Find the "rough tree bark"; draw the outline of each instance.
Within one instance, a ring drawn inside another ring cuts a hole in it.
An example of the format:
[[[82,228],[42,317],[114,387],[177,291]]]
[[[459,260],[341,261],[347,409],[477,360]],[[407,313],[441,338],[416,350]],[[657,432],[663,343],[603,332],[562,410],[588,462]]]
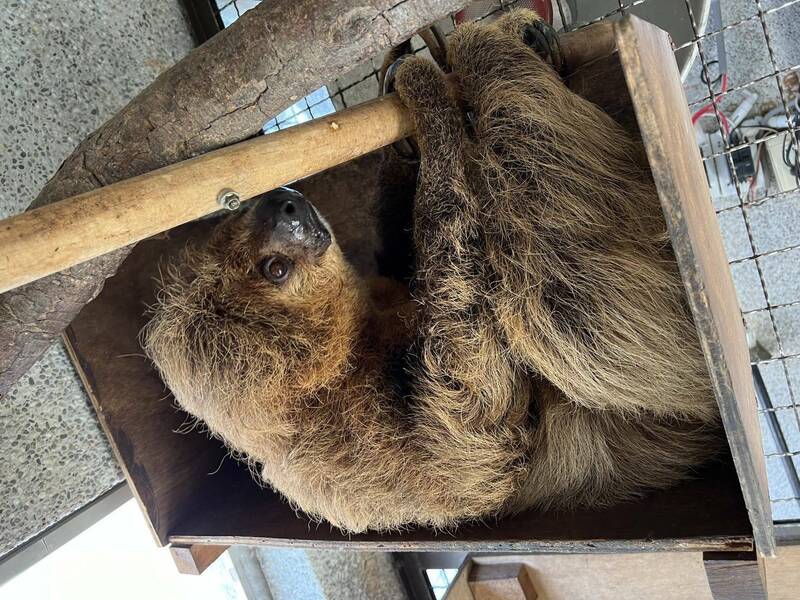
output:
[[[246,13],[239,21],[204,44],[163,74],[129,104],[79,145],[32,203],[33,208],[171,164],[253,136],[269,118],[322,83],[335,79],[357,64],[411,36],[418,29],[464,6],[466,0],[271,0]],[[104,280],[113,275],[130,250],[130,246],[17,289],[0,296],[0,396],[21,377],[86,304],[101,291]]]

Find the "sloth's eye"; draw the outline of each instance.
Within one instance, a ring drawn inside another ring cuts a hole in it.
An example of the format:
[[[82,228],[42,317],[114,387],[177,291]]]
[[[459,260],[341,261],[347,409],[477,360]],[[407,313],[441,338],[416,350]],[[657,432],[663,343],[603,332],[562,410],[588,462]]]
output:
[[[286,280],[291,268],[291,264],[289,260],[281,256],[272,256],[263,260],[260,266],[261,273],[265,278],[273,283],[281,283]]]

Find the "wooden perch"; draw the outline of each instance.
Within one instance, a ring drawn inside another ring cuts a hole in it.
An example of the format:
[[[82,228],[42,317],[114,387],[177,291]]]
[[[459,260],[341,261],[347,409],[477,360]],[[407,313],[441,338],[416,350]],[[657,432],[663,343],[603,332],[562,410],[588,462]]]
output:
[[[98,189],[0,221],[0,293],[89,260],[219,210],[226,190],[235,197],[237,203],[371,152],[412,133],[412,120],[393,94],[318,120],[244,142]]]
[[[271,0],[246,13],[241,19],[173,66],[109,121],[80,144],[30,206],[35,208],[148,172],[257,135],[266,120],[324,82],[331,81],[367,59],[413,35],[416,30],[462,7],[466,0],[342,0],[333,3],[320,0]],[[98,294],[105,279],[114,273],[131,248],[124,247],[0,296],[0,395],[4,393],[44,352],[87,302]],[[9,257],[11,262],[23,258],[17,255]],[[11,263],[0,263],[1,270]]]

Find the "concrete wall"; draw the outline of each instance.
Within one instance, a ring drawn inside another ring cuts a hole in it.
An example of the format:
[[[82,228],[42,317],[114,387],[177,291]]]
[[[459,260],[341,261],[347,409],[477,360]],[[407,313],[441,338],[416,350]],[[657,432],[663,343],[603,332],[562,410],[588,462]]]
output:
[[[195,46],[178,0],[141,0],[129,3],[104,0],[6,0],[0,4],[0,219],[22,211],[80,141],[110,117],[158,75]],[[123,479],[80,383],[60,343],[56,343],[0,403],[0,556],[90,501]]]

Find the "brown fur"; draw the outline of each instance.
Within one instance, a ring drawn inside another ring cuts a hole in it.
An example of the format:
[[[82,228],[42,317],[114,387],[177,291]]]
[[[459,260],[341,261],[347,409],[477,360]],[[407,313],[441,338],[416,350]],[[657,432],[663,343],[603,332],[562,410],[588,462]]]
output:
[[[352,532],[417,524],[440,526],[536,506],[601,506],[675,483],[713,452],[718,418],[704,360],[688,310],[652,182],[637,164],[640,148],[603,112],[568,91],[546,64],[521,41],[521,27],[536,16],[517,11],[495,25],[463,26],[452,36],[449,61],[460,82],[460,98],[475,115],[474,136],[465,129],[462,113],[436,66],[410,57],[397,72],[397,90],[415,117],[422,161],[413,217],[416,264],[412,304],[387,280],[365,280],[357,275],[334,242],[318,261],[299,258],[299,267],[283,286],[273,286],[253,270],[264,252],[247,211],[220,225],[207,245],[187,252],[183,265],[167,278],[155,315],[146,332],[146,348],[181,405],[236,449],[261,464],[263,478],[305,512]]]

